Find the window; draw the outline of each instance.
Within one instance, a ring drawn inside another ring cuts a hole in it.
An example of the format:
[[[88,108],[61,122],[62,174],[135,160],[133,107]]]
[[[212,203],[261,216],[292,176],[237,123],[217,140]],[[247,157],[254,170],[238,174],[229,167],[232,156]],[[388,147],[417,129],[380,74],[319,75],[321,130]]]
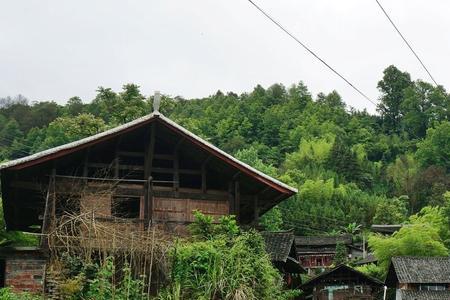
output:
[[[126,218],[135,219],[139,218],[140,214],[140,197],[113,197],[111,205],[111,212],[112,216],[122,218]]]
[[[419,286],[419,290],[430,291],[435,291],[446,290],[447,288],[447,286],[446,285],[438,284],[420,284]]]

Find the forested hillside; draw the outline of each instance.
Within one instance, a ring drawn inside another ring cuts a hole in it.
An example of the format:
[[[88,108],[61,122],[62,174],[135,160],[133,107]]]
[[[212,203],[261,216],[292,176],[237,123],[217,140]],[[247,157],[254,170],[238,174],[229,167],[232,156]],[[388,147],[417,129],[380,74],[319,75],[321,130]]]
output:
[[[426,206],[445,206],[445,194],[450,187],[450,96],[444,89],[419,80],[413,81],[408,73],[389,66],[378,83],[380,104],[376,115],[350,108],[335,90],[328,94],[311,95],[306,85],[301,82],[288,87],[278,84],[265,88],[257,85],[253,91],[239,95],[232,92],[224,93],[220,91],[213,95],[202,99],[190,99],[163,97],[162,113],[231,154],[265,172],[299,189],[298,195],[286,201],[268,213],[262,222],[270,229],[294,228],[297,234],[326,234],[343,230],[352,231],[360,224],[366,228],[373,223],[399,223]],[[30,102],[22,96],[0,99],[0,161],[14,159],[90,135],[129,121],[152,111],[151,99],[141,94],[137,85],[127,83],[119,93],[100,86],[94,100],[83,103],[79,97],[73,97],[63,106],[50,101]]]

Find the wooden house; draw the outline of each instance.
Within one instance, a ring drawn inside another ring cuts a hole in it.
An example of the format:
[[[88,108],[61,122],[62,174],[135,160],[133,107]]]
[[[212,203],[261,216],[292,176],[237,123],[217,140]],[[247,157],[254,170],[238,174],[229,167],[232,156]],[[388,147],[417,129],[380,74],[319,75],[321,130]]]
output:
[[[345,245],[347,250],[347,254],[350,255],[351,251],[350,247],[352,244],[352,235],[341,235],[339,236],[295,236],[295,242],[296,250],[298,259],[303,267],[307,269],[311,272],[317,269],[319,270],[327,268],[331,266],[336,252],[336,247],[339,242]]]
[[[439,300],[450,299],[450,257],[393,257],[391,262],[385,282],[386,286],[395,290],[395,300]]]
[[[186,225],[193,221],[193,211],[198,210],[217,219],[223,215],[234,214],[241,225],[254,225],[260,216],[275,205],[296,193],[295,189],[243,163],[159,113],[155,111],[151,114],[93,136],[9,162],[0,165],[1,185],[4,213],[7,230],[35,231],[38,227],[44,236],[54,220],[68,212],[76,214],[89,214],[97,220],[104,222],[120,219],[132,231],[144,230],[151,226],[158,226],[168,231],[183,234]],[[10,266],[7,260],[1,273]]]
[[[286,285],[290,288],[298,288],[301,282],[300,274],[306,273],[306,271],[296,259],[296,255],[294,239],[295,237],[292,231],[268,232],[267,231],[261,233],[265,241],[266,250],[270,256],[272,263],[283,275]]]
[[[340,265],[333,269],[324,272],[305,283],[300,286],[304,293],[300,299],[323,300],[357,300],[367,299],[365,300],[379,299],[383,292],[383,283],[376,279],[370,277],[352,268],[345,265]]]

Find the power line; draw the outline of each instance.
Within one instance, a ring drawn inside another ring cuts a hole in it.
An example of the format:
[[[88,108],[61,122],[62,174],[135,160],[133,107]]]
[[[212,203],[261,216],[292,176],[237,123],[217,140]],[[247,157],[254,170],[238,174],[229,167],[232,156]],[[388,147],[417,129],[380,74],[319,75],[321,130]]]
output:
[[[418,55],[414,50],[410,44],[403,35],[390,17],[387,12],[378,0],[375,0],[382,11],[392,25],[400,36],[411,51],[420,63],[431,79],[435,84],[437,87],[438,85],[433,76],[431,74],[428,69]]]
[[[374,105],[377,106],[377,104],[373,101],[359,89],[354,85],[347,79],[331,66],[321,58],[305,44],[299,40],[296,36],[289,31],[282,25],[272,17],[260,7],[251,0],[247,0],[257,9],[273,23],[293,39],[306,50],[323,64],[329,69],[343,80],[363,97]]]

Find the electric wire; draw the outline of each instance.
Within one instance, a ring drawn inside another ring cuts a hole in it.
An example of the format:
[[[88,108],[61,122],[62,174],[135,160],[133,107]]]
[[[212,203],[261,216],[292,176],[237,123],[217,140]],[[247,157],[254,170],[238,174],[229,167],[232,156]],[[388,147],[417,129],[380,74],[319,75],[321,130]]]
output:
[[[280,23],[271,16],[259,6],[251,0],[247,0],[258,10],[273,23],[289,36],[293,39],[306,50],[323,64],[330,70],[343,80],[358,93],[374,105],[376,106],[378,105],[353,84],[345,77],[335,69],[331,66],[323,59],[320,57],[304,43],[301,41],[293,34],[288,30]]]
[[[399,35],[414,55],[431,79],[435,84],[437,86],[439,85],[438,84],[430,72],[421,59],[411,45],[404,36],[393,21],[387,12],[379,1],[380,0],[375,0],[378,5],[386,17]]]

